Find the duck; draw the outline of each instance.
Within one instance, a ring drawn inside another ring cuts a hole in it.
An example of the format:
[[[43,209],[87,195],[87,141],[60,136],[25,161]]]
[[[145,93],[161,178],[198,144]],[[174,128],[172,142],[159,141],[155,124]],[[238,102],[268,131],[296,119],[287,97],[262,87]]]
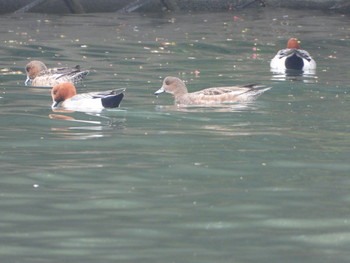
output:
[[[253,100],[263,93],[272,87],[259,86],[255,84],[251,84],[242,86],[238,86],[216,87],[208,88],[198,91],[189,93],[185,84],[182,80],[176,77],[171,76],[167,76],[163,81],[162,87],[153,94],[158,95],[164,93],[168,93],[172,94],[175,100],[175,104],[180,105],[214,105],[226,103],[248,102]]]
[[[289,38],[286,49],[279,50],[270,63],[271,70],[279,72],[287,70],[296,70],[313,73],[316,69],[316,63],[315,61],[306,50],[301,49],[300,45],[300,41],[296,38]]]
[[[74,83],[78,83],[82,81],[86,76],[90,72],[87,70],[81,71],[80,66],[78,65],[74,67],[49,68],[42,62],[37,60],[33,60],[28,63],[25,68],[27,76],[25,83],[26,86],[31,86],[52,87],[58,83],[69,82]]]
[[[67,82],[57,84],[53,87],[51,91],[51,95],[53,103],[51,107],[53,109],[61,109],[77,111],[100,111],[107,108],[118,108],[124,96],[123,92],[126,90],[124,88],[118,89],[99,92],[93,92],[77,94],[75,86],[71,83]]]

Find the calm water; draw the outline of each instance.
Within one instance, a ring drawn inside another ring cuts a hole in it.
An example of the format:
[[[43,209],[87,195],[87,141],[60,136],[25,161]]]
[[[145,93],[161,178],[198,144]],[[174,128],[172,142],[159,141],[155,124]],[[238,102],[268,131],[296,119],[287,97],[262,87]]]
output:
[[[0,31],[1,48],[0,95],[1,146],[0,223],[0,262],[14,263],[63,262],[75,263],[118,262],[209,262],[350,262],[350,121],[349,71],[350,17],[310,11],[260,9],[235,13],[142,16],[137,14],[125,16],[110,14],[95,14],[79,16],[52,16],[29,14],[22,16],[1,16]],[[79,92],[111,89],[115,87],[127,87],[126,97],[120,109],[104,111],[98,114],[52,112],[49,89],[24,87],[24,66],[30,59],[40,59],[50,66],[78,64],[92,71],[84,83],[77,88]],[[153,96],[166,75],[178,76],[187,81],[191,91],[212,86],[253,83],[261,83],[274,87],[252,103],[219,108],[176,108],[170,95]],[[276,76],[269,72],[269,61],[278,49],[284,47],[287,38],[299,37],[318,63],[316,76]],[[200,71],[199,77],[195,77],[195,70]]]

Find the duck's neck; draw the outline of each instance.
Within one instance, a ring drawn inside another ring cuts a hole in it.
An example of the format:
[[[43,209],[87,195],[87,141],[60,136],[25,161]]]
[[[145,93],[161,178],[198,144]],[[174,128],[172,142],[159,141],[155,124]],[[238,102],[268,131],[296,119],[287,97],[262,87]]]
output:
[[[173,94],[175,97],[179,97],[184,95],[188,93],[187,87],[186,86],[184,82],[180,81],[181,82],[177,83],[177,88]]]

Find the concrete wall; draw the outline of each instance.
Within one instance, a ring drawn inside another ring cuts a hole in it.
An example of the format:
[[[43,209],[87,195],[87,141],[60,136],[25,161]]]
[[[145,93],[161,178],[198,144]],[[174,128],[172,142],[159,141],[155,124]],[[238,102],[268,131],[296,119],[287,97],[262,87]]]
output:
[[[333,10],[346,13],[350,13],[350,0],[254,0],[227,0],[0,0],[0,13],[12,13],[16,11],[23,12],[65,13],[114,12],[118,11],[123,12],[135,12],[139,11],[146,12],[157,12],[169,9],[177,11],[217,11],[237,8],[256,8],[260,6],[262,2],[266,2],[266,7],[281,7],[305,9],[305,8],[314,9]]]

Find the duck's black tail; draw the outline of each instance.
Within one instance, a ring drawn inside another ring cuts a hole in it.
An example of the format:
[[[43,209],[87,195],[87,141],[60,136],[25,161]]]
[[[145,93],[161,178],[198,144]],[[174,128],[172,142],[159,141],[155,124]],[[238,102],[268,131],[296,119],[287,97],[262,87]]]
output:
[[[121,93],[120,94],[108,96],[104,98],[101,99],[103,107],[108,108],[115,108],[119,106],[125,94]]]

